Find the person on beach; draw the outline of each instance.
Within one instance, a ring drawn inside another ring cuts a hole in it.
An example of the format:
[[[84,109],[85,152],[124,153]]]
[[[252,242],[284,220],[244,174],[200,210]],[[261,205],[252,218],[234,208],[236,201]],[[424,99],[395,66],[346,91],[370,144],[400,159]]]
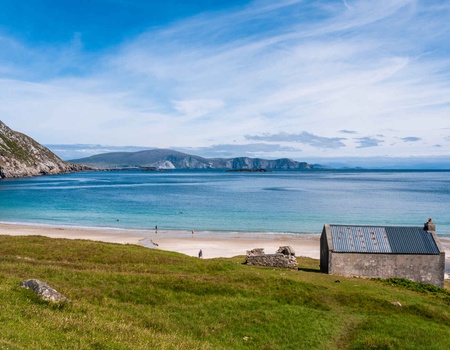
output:
[[[155,227],[155,232],[157,233],[158,226],[156,224]]]
[[[201,248],[198,254],[198,258],[202,258],[203,254]]]
[[[194,230],[192,228],[192,236],[194,236]]]

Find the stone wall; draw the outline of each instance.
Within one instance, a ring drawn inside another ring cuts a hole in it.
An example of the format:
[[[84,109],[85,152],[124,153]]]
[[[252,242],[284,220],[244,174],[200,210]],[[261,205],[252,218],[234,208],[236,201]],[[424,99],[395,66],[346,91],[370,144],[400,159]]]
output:
[[[444,279],[445,256],[444,253],[437,255],[390,254],[379,254],[381,253],[372,254],[344,253],[330,252],[329,263],[329,273],[335,275],[364,277],[373,278],[389,278],[393,277],[400,278],[405,278],[416,282],[427,283],[442,287]]]
[[[298,264],[295,255],[295,251],[289,246],[281,246],[275,254],[265,254],[263,248],[256,248],[247,252],[246,261],[245,263],[249,265],[282,268],[298,269]]]

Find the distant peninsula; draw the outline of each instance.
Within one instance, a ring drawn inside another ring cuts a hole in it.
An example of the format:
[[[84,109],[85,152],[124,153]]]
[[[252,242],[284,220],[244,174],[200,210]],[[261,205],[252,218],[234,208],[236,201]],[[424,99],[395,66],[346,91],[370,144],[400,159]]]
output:
[[[258,168],[259,169],[229,169],[225,171],[227,172],[270,172],[270,170]]]
[[[259,158],[242,157],[226,158],[205,158],[168,149],[154,149],[135,152],[115,152],[100,154],[80,159],[75,159],[68,162],[64,161],[47,148],[25,134],[12,130],[0,120],[0,178],[9,178],[66,173],[90,170],[132,170],[153,171],[175,169],[222,169],[226,171],[245,172],[263,172],[275,170],[304,170],[321,168],[321,165],[312,165],[305,162],[300,162],[285,158],[271,160]]]
[[[216,169],[248,171],[287,170],[320,168],[320,166],[309,164],[305,162],[299,162],[286,158],[271,160],[256,158],[245,157],[225,158],[205,158],[168,149],[154,149],[135,152],[113,152],[96,155],[85,158],[70,160],[74,163],[84,164],[103,169],[136,168],[142,167],[160,169]]]
[[[30,137],[21,133],[12,130],[0,120],[0,178],[12,178],[41,175],[67,173],[94,169],[94,167],[66,162],[62,160],[47,148],[43,146]]]

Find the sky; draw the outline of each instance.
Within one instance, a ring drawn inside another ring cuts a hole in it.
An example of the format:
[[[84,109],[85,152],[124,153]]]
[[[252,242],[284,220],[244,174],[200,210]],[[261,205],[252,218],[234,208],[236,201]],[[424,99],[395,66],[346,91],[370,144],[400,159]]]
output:
[[[298,160],[375,159],[450,159],[450,5],[450,1],[402,0],[229,0],[225,1],[203,0],[30,0],[26,1],[2,0],[0,4],[0,119],[14,130],[27,134],[65,158],[74,158],[108,151],[170,148],[208,157],[252,156],[272,159],[286,157]]]

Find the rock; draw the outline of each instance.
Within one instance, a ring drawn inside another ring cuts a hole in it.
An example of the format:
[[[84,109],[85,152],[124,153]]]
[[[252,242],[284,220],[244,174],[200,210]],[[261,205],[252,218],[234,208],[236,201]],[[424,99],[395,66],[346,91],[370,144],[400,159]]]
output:
[[[67,302],[71,301],[66,297],[49,286],[45,283],[36,279],[30,279],[22,282],[20,285],[22,287],[33,290],[34,292],[44,300],[50,301],[56,303]]]
[[[402,307],[402,304],[400,302],[396,301],[395,302],[391,302],[392,305],[398,306]]]
[[[255,169],[227,169],[226,172],[258,172],[271,172],[270,170],[259,168]]]

